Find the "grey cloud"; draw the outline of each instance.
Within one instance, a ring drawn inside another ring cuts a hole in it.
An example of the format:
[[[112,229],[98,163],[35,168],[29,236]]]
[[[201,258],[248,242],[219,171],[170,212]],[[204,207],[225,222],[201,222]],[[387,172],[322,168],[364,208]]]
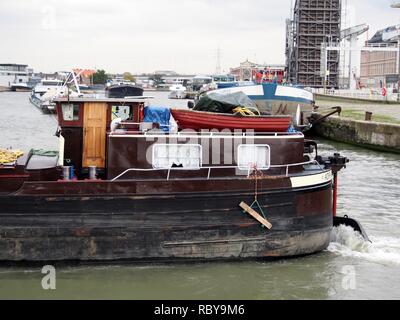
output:
[[[134,72],[152,71],[156,69],[175,69],[181,72],[200,73],[213,71],[216,64],[216,48],[221,47],[223,68],[236,65],[247,58],[261,62],[284,63],[285,20],[289,15],[290,0],[91,0],[0,0],[0,36],[4,45],[0,51],[0,61],[10,61],[28,63],[36,69],[47,71],[77,67],[103,67],[116,72],[127,70]],[[359,22],[371,21],[371,29],[399,22],[400,12],[389,8],[390,0],[347,0],[358,9]]]

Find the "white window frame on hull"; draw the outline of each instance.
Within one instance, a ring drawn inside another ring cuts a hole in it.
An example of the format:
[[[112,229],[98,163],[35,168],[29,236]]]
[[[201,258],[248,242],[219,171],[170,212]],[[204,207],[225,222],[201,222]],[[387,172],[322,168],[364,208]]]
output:
[[[269,145],[263,144],[243,144],[238,146],[238,158],[237,165],[240,170],[247,171],[251,171],[255,169],[262,170],[269,170],[271,166],[271,150]],[[266,158],[260,161],[259,156],[259,150],[266,150]],[[250,153],[252,153],[252,161],[250,164],[247,160],[249,157]]]
[[[202,146],[199,144],[154,144],[152,150],[152,165],[153,169],[172,169],[174,164],[179,166],[182,165],[182,169],[191,170],[200,170],[202,166]],[[168,154],[165,156],[159,156],[159,149],[166,148]],[[171,148],[176,148],[177,152],[171,155],[169,149],[173,149]],[[181,154],[185,152],[180,150],[185,150],[186,148],[186,155],[189,151],[189,156],[182,156]],[[160,160],[161,159],[168,162],[168,165],[163,164]],[[194,149],[198,149],[196,151],[197,157],[196,155],[192,156]]]

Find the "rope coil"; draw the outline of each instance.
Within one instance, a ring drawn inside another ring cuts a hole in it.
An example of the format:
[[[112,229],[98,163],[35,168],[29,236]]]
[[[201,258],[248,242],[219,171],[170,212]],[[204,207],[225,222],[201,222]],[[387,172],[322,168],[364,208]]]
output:
[[[255,108],[245,107],[238,107],[232,110],[235,115],[238,114],[239,114],[242,116],[260,116],[260,112]]]

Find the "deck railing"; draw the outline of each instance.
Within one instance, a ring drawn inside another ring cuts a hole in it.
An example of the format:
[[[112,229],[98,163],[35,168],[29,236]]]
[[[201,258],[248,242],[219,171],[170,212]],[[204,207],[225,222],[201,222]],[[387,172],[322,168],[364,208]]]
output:
[[[128,131],[125,133],[111,131],[110,136],[132,135],[153,136],[162,135],[166,137],[171,137],[176,136],[181,137],[185,136],[198,137],[255,137],[263,136],[268,137],[284,137],[293,136],[304,137],[304,134],[301,132],[257,132],[250,130],[248,132],[241,130],[236,131],[232,130],[228,132],[221,132],[206,131],[208,130],[196,132],[196,131],[187,130],[174,133],[169,133],[161,131],[140,131],[135,132],[130,132]],[[139,125],[141,123],[127,122],[123,122],[122,125],[126,125],[131,124]]]
[[[125,175],[130,172],[148,172],[167,171],[167,176],[166,178],[169,182],[170,178],[171,171],[195,171],[208,170],[207,180],[210,180],[211,176],[211,171],[214,169],[236,169],[240,170],[238,166],[204,166],[196,169],[190,168],[180,168],[182,167],[164,169],[162,168],[149,168],[145,169],[141,168],[131,168],[127,169],[117,176],[110,181],[114,181],[118,180]],[[259,168],[259,171],[267,171],[272,168],[276,169],[277,168],[286,168],[286,177],[290,176],[289,175],[289,169],[295,167],[309,165],[317,165],[321,170],[325,169],[315,160],[310,161],[306,162],[292,164],[278,165],[272,165],[267,169],[263,170]],[[249,167],[247,174],[248,178],[255,169],[256,168]]]

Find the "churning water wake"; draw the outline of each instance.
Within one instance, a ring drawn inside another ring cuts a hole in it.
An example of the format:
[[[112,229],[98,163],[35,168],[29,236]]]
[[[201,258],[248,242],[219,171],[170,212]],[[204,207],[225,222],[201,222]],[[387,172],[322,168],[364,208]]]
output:
[[[400,265],[400,238],[382,237],[371,237],[372,243],[365,241],[361,235],[350,227],[345,226],[334,227],[332,234],[331,243],[327,250],[330,252],[335,253],[343,256],[367,260],[369,261],[387,265]]]

